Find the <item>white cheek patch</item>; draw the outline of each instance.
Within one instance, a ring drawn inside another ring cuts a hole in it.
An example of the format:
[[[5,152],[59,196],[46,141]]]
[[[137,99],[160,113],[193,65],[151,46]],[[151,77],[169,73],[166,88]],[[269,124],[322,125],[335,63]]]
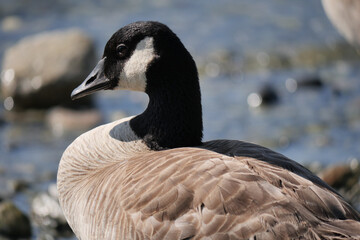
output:
[[[127,61],[120,75],[119,79],[119,83],[118,87],[124,89],[139,91],[145,91],[146,85],[146,70],[148,65],[156,56],[154,52],[153,41],[153,37],[146,37],[137,44],[136,48],[129,59]]]

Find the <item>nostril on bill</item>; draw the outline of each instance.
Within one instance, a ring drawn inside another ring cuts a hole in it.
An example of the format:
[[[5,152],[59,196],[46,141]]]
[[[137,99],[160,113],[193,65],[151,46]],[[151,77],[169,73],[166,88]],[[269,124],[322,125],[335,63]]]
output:
[[[96,75],[92,76],[89,80],[86,81],[85,85],[89,85],[90,84],[96,79]]]

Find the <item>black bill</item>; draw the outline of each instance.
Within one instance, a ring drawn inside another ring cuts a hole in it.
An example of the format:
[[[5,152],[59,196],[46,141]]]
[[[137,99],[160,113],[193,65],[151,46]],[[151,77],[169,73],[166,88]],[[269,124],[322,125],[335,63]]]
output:
[[[92,71],[84,81],[83,83],[73,90],[71,94],[71,98],[72,100],[80,98],[93,93],[97,91],[102,90],[109,89],[111,86],[111,82],[104,74],[104,62],[106,58],[106,57],[102,59],[101,59]]]

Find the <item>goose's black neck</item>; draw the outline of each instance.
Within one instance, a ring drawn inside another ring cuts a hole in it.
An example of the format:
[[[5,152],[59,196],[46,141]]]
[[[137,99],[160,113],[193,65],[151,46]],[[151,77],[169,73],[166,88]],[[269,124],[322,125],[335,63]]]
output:
[[[130,125],[135,134],[144,140],[148,147],[154,150],[159,150],[171,148],[190,146],[197,146],[201,144],[203,127],[202,122],[202,117],[201,100],[199,84],[196,73],[196,79],[170,79],[163,82],[152,88],[147,88],[147,92],[149,96],[149,103],[147,109],[141,114],[137,116],[130,121]]]
[[[147,67],[146,76],[146,87],[145,91],[149,97],[149,103],[147,109],[141,114],[137,116],[130,121],[130,125],[135,134],[144,140],[148,147],[155,150],[189,146],[197,146],[201,144],[203,127],[202,122],[202,117],[201,98],[198,74],[195,62],[180,40],[170,29],[163,25],[155,24],[147,35],[151,35],[153,38],[154,48],[156,56]]]

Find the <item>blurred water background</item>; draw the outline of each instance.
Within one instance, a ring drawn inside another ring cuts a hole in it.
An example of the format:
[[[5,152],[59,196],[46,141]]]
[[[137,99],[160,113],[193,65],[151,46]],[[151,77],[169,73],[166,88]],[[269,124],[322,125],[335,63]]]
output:
[[[0,0],[0,57],[3,58],[5,51],[26,36],[46,31],[74,28],[79,28],[94,40],[97,58],[101,57],[104,45],[114,31],[131,22],[141,20],[155,20],[165,23],[178,35],[197,63],[201,81],[204,119],[204,140],[224,138],[245,140],[267,146],[301,163],[313,167],[347,163],[356,167],[360,154],[360,54],[339,35],[326,16],[319,0],[241,0],[212,1],[168,0],[151,1],[109,0],[102,1],[88,0],[69,1],[65,0],[48,1],[38,0]],[[33,198],[56,182],[57,166],[63,152],[73,139],[86,130],[57,130],[45,120],[49,110],[24,111],[15,114],[6,110],[6,104],[0,104],[0,199],[10,200],[22,211],[31,216]],[[141,113],[147,105],[147,98],[143,93],[123,92],[103,92],[96,95],[94,101],[102,120],[99,124],[111,121],[119,117]],[[32,221],[32,239],[53,239],[53,234]],[[56,238],[65,239],[75,238],[70,235]],[[53,92],[68,96],[69,92]]]

